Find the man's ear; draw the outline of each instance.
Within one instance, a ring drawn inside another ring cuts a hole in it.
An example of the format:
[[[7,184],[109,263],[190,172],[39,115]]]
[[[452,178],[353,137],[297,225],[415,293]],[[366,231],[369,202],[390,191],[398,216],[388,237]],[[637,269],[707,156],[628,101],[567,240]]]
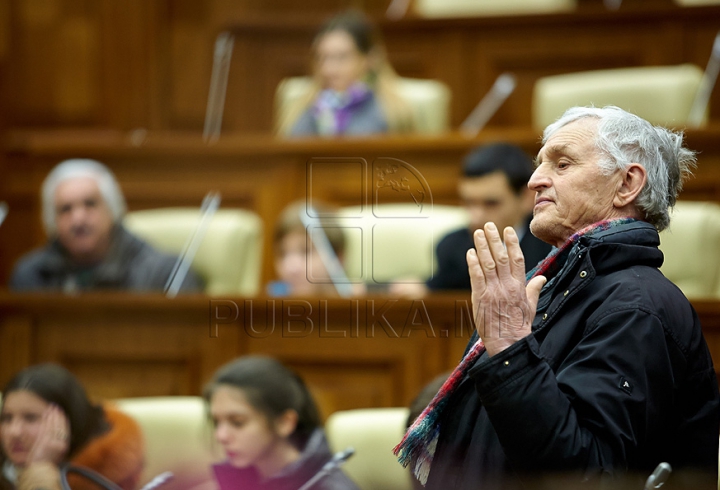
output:
[[[634,203],[647,182],[647,174],[645,168],[641,165],[636,163],[632,163],[622,172],[622,179],[618,184],[618,188],[614,198],[613,203],[616,208],[622,208]]]
[[[278,435],[284,438],[289,437],[295,430],[297,426],[298,420],[298,414],[295,410],[289,409],[276,418],[275,423],[275,430]]]

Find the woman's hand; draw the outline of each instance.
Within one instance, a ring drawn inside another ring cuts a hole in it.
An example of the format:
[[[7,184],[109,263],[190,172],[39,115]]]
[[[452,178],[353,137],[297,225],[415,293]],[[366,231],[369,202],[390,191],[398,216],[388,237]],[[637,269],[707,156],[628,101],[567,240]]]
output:
[[[57,465],[64,459],[69,449],[70,439],[70,432],[69,421],[61,409],[56,405],[52,404],[44,411],[37,438],[28,456],[28,464],[42,462],[51,463]]]

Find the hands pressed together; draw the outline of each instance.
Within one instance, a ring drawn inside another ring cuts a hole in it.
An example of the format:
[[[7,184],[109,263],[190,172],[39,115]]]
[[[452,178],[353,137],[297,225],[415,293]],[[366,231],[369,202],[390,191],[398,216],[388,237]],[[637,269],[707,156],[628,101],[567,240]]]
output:
[[[466,255],[471,280],[473,312],[477,331],[484,344],[489,356],[498,354],[518,341],[530,334],[540,292],[546,281],[545,276],[537,276],[526,284],[524,259],[516,232],[510,227],[504,228],[504,244],[494,223],[487,223],[484,228],[474,231],[475,249],[470,249]]]

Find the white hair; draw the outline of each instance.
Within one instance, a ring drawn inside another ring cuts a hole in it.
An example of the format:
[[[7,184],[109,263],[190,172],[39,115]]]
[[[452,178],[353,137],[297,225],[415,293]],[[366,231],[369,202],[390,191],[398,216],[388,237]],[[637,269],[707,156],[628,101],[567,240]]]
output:
[[[91,177],[96,181],[101,194],[113,217],[113,221],[117,223],[124,217],[126,210],[126,205],[124,197],[113,173],[104,165],[96,160],[88,159],[68,159],[55,166],[45,179],[42,186],[42,217],[46,233],[50,236],[54,236],[57,230],[56,223],[55,194],[57,187],[63,182],[71,179]]]
[[[574,107],[569,109],[556,121],[548,126],[543,133],[543,144],[557,131],[568,124],[584,118],[593,118],[598,121],[595,145],[602,155],[599,164],[604,174],[608,175],[619,169],[624,169],[632,163],[638,163],[646,169],[647,181],[635,203],[636,208],[643,213],[646,221],[653,224],[660,232],[670,224],[669,210],[675,203],[684,181],[692,174],[692,170],[696,165],[695,152],[683,147],[683,133],[656,126],[637,116],[614,106],[608,106],[603,108],[587,107]]]

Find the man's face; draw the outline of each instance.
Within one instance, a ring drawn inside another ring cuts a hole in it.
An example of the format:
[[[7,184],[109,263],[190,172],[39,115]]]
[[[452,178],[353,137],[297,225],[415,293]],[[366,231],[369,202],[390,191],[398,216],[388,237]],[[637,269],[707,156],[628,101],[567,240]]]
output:
[[[500,230],[508,226],[513,227],[520,223],[530,211],[532,206],[532,201],[528,199],[525,189],[518,194],[512,190],[505,175],[501,170],[479,177],[463,177],[459,183],[458,190],[462,205],[467,209],[470,217],[469,227],[472,232],[483,227],[488,222],[493,221]]]
[[[566,125],[550,137],[538,154],[537,167],[528,184],[529,188],[536,193],[531,230],[535,236],[548,243],[559,247],[576,232],[599,221],[620,217],[613,203],[614,198],[622,180],[620,172],[616,171],[609,175],[603,175],[598,164],[601,155],[595,146],[597,130],[597,120],[589,118],[585,118]]]
[[[54,204],[58,239],[73,260],[80,264],[92,264],[103,259],[109,247],[113,225],[112,213],[103,199],[96,180],[90,177],[79,177],[63,181],[57,186],[54,198]]]

